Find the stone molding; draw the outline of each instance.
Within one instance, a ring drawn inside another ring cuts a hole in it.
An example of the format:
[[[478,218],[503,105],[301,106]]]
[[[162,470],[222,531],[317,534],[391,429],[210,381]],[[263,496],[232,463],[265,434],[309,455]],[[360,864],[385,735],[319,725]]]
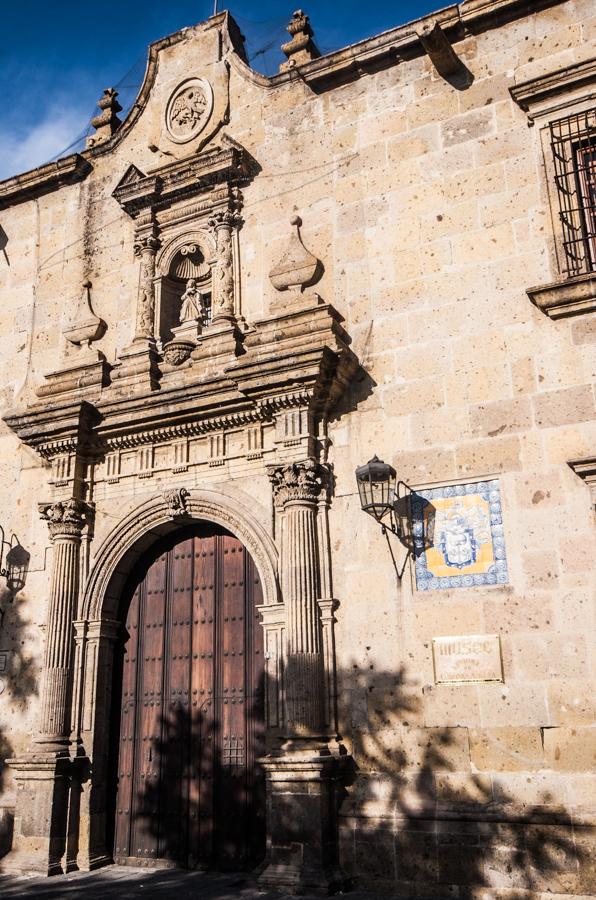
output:
[[[570,95],[580,90],[590,87],[596,90],[596,56],[589,59],[566,66],[549,73],[511,86],[509,90],[514,101],[525,111],[529,113],[530,123],[539,113],[549,113],[559,108],[565,109],[568,105]]]
[[[160,494],[135,508],[125,516],[105,538],[95,555],[81,604],[78,619],[98,620],[106,617],[113,618],[114,613],[109,604],[117,599],[118,588],[112,597],[112,579],[116,575],[118,580],[123,571],[122,560],[131,551],[136,558],[138,546],[146,547],[150,535],[156,539],[176,527],[170,503]],[[249,508],[230,496],[215,490],[193,491],[185,499],[187,521],[210,521],[227,529],[242,541],[253,558],[262,583],[265,605],[279,603],[277,550],[273,541]]]
[[[596,273],[592,272],[587,274],[573,277],[564,280],[526,289],[527,294],[536,306],[552,319],[557,319],[580,314],[594,312],[596,308]]]

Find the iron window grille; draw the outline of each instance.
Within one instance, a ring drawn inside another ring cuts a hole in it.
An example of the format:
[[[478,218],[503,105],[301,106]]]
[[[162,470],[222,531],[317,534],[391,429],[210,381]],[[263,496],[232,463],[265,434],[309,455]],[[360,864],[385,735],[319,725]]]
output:
[[[563,233],[564,271],[570,277],[596,271],[596,109],[591,109],[550,123],[550,133],[559,205],[559,216]]]

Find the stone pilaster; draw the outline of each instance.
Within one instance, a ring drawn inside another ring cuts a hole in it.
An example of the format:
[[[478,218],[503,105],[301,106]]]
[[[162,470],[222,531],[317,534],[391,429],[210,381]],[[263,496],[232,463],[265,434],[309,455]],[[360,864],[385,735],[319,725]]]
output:
[[[135,330],[133,342],[119,354],[118,363],[112,372],[113,386],[117,392],[128,394],[130,390],[153,390],[159,386],[159,375],[155,334],[155,292],[156,254],[160,244],[157,234],[157,226],[153,219],[152,213],[147,213],[138,219],[134,247],[135,256],[139,261],[139,280],[135,321]]]
[[[134,341],[154,340],[155,320],[155,287],[154,283],[156,271],[156,255],[159,244],[156,225],[152,221],[149,226],[137,234],[134,245],[134,254],[140,261],[140,273],[136,313]]]
[[[326,725],[326,695],[324,651],[320,611],[321,574],[319,562],[320,544],[327,534],[319,535],[317,518],[319,498],[326,485],[328,470],[313,459],[269,467],[276,508],[281,511],[281,574],[282,596],[286,611],[286,739],[281,749],[262,760],[267,778],[268,855],[258,882],[264,889],[281,889],[291,893],[312,893],[325,895],[345,887],[347,880],[339,865],[337,813],[337,793],[340,785],[342,766],[338,745],[330,748]],[[323,579],[327,588],[331,576],[326,572]]]
[[[69,822],[77,808],[77,800],[85,767],[83,759],[72,758],[70,754],[73,641],[73,619],[78,599],[81,535],[92,514],[92,506],[80,500],[72,498],[60,502],[40,504],[41,517],[47,521],[54,550],[49,599],[39,726],[39,734],[26,756],[8,760],[14,771],[17,788],[13,850],[2,862],[2,871],[37,872],[48,874],[59,874],[67,868],[65,860]],[[73,781],[77,786],[73,793]]]
[[[68,748],[70,740],[70,714],[71,664],[73,649],[73,622],[79,590],[80,552],[82,531],[92,512],[91,507],[83,501],[72,498],[52,504],[40,504],[40,515],[47,521],[54,552],[48,612],[40,718],[39,736],[35,743],[43,744],[46,749],[58,751]]]
[[[217,251],[217,262],[213,273],[212,294],[212,326],[235,322],[232,231],[237,223],[237,215],[229,211],[223,211],[215,214],[209,221],[209,225],[215,232]]]
[[[304,462],[292,463],[270,468],[269,473],[274,492],[276,505],[283,509],[281,575],[283,596],[287,612],[287,647],[286,668],[288,737],[302,737],[319,734],[323,725],[322,699],[323,677],[321,629],[317,601],[319,597],[319,568],[317,538],[317,500],[322,489],[326,472],[316,461],[310,459]]]

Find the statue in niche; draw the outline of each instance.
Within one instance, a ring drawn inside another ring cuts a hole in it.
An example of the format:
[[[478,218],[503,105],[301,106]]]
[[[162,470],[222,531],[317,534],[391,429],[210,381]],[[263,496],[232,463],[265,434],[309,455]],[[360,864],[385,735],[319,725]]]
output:
[[[196,279],[192,278],[187,280],[186,289],[181,298],[181,307],[179,320],[181,324],[193,320],[199,320],[201,323],[203,319],[203,306],[201,293],[198,289]]]

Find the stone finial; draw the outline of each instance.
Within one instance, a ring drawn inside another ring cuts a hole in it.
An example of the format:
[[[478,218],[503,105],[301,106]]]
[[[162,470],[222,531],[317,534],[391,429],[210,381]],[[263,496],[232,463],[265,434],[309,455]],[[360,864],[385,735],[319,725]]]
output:
[[[271,269],[269,276],[273,285],[278,291],[295,290],[302,292],[305,288],[313,285],[320,279],[322,272],[322,265],[319,259],[304,247],[300,234],[300,228],[302,221],[299,216],[293,216],[290,221],[293,228],[287,249],[278,263]]]
[[[302,10],[298,10],[293,13],[292,19],[286,29],[291,36],[291,40],[282,45],[281,49],[288,59],[280,65],[280,72],[286,71],[320,57],[321,54],[313,40],[313,32],[307,15]]]
[[[83,292],[77,317],[73,324],[64,330],[63,334],[69,342],[82,348],[88,350],[92,342],[101,338],[106,331],[106,323],[94,313],[91,304],[91,291],[92,283],[88,279],[83,282]]]
[[[121,122],[117,115],[122,109],[116,98],[118,97],[118,92],[113,88],[106,88],[98,103],[101,113],[91,120],[91,125],[95,128],[96,133],[87,138],[86,147],[89,148],[110,139],[120,126]]]

